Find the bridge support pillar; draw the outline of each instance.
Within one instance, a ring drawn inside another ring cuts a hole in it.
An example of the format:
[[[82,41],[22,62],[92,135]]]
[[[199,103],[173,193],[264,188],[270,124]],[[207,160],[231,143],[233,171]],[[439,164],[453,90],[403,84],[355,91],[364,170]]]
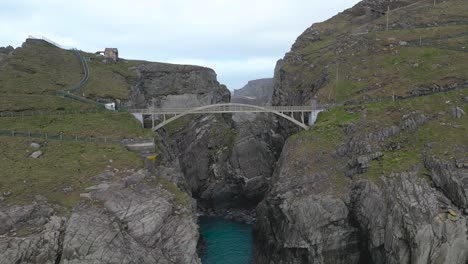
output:
[[[152,126],[153,129],[155,126],[155,119],[154,114],[151,114]]]

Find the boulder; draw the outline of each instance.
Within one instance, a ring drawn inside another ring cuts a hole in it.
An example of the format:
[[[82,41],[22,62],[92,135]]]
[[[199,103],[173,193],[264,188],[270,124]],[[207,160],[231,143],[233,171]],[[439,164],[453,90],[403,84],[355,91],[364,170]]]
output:
[[[29,156],[32,158],[36,159],[42,156],[43,152],[40,150],[34,152]]]
[[[31,148],[38,149],[42,146],[41,145],[35,142],[32,142],[30,145]]]
[[[451,110],[451,114],[453,118],[457,118],[457,119],[461,118],[464,114],[465,116],[465,112],[462,108],[458,107],[453,107]]]

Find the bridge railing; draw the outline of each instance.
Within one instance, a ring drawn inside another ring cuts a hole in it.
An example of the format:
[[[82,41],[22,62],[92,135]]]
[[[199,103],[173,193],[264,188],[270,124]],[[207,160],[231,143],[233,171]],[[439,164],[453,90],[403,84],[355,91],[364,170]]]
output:
[[[318,108],[310,106],[268,106],[246,105],[233,105],[221,104],[219,105],[213,105],[212,107],[200,109],[196,109],[199,107],[187,108],[160,108],[138,109],[129,109],[128,111],[133,113],[152,114],[171,114],[194,113],[222,113],[245,112],[309,112]]]

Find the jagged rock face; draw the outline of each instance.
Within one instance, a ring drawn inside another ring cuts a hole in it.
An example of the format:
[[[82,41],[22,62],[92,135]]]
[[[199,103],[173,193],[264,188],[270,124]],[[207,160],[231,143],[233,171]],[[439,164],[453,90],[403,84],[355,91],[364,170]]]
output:
[[[230,163],[232,167],[233,176],[240,185],[240,191],[249,205],[256,205],[265,195],[270,183],[274,165],[279,156],[284,140],[281,136],[275,133],[272,129],[277,126],[277,122],[276,118],[273,114],[239,113],[234,113],[232,119],[237,133],[230,156]],[[241,89],[235,91],[230,102],[260,105],[270,105],[273,88],[273,79],[268,78],[250,81]]]
[[[11,46],[6,46],[8,47],[0,47],[0,62],[7,56],[13,52],[14,50],[15,49]]]
[[[138,82],[132,89],[131,95],[128,104],[133,107],[140,108],[163,107],[167,108],[186,107],[191,107],[212,104],[229,101],[230,94],[226,87],[218,82],[216,78],[216,74],[212,69],[196,66],[168,64],[162,63],[148,63],[139,66],[135,69],[138,75]]]
[[[53,264],[60,259],[61,251],[61,241],[65,222],[65,218],[53,215],[54,210],[52,206],[43,201],[39,201],[33,205],[19,206],[9,206],[0,208],[0,220],[1,224],[0,231],[0,264],[19,263],[25,263],[29,264],[38,263]]]
[[[269,187],[275,163],[278,158],[281,151],[281,147],[284,143],[284,139],[279,135],[274,133],[272,128],[276,126],[276,120],[271,114],[255,114],[233,114],[234,123],[237,133],[230,156],[230,163],[232,167],[233,176],[240,184],[240,190],[243,195],[250,205],[255,205],[264,197]]]
[[[236,103],[241,103],[257,105],[267,105],[271,103],[271,101],[273,90],[273,78],[265,78],[261,79],[249,81],[247,85],[240,89],[234,90],[234,94],[232,95],[231,102]]]
[[[273,177],[269,193],[257,208],[258,221],[255,227],[256,263],[465,263],[468,259],[468,246],[466,204],[466,161],[467,141],[460,138],[458,134],[438,149],[434,138],[451,136],[452,130],[443,128],[446,122],[460,122],[453,126],[453,130],[466,129],[466,120],[450,114],[451,105],[442,106],[446,111],[405,111],[405,106],[413,104],[416,100],[402,104],[398,107],[381,105],[375,116],[371,115],[371,108],[365,105],[344,107],[348,113],[360,113],[354,122],[332,125],[333,129],[328,129],[331,114],[324,116],[325,125],[318,124],[316,129],[290,137],[284,147]],[[398,160],[390,167],[378,167],[392,159]],[[463,98],[463,93],[454,99],[453,105],[458,105]],[[448,103],[443,97],[432,96],[440,104]],[[405,155],[409,152],[415,153],[410,163]],[[429,136],[420,138],[421,133]]]
[[[6,224],[0,239],[0,263],[100,263],[200,263],[196,251],[198,233],[195,216],[195,211],[187,194],[169,192],[160,181],[144,171],[130,173],[125,177],[115,182],[102,181],[98,185],[88,188],[89,192],[85,196],[88,200],[84,200],[76,207],[68,220],[62,217],[57,217],[53,208],[43,201],[31,206],[13,206],[0,209],[0,217]],[[18,233],[27,226],[28,235]]]
[[[145,172],[141,171],[128,176],[113,184],[102,183],[91,189],[91,198],[101,202],[103,206],[83,204],[76,209],[68,222],[64,240],[62,263],[89,263],[100,262],[107,263],[115,261],[122,263],[200,263],[196,253],[196,247],[198,239],[197,227],[190,204],[178,204],[175,196],[162,188],[154,178],[150,178]],[[153,180],[156,187],[151,186]]]
[[[169,139],[172,143],[173,149],[176,150],[181,169],[185,177],[189,190],[194,196],[202,201],[209,202],[216,206],[228,206],[231,202],[239,200],[240,195],[238,182],[232,176],[232,169],[229,163],[229,157],[235,135],[235,131],[232,129],[229,119],[216,115],[206,115],[197,118],[178,128],[178,130],[171,134]]]
[[[11,46],[6,46],[8,47],[0,47],[0,54],[9,54],[15,49]]]
[[[449,161],[439,159],[435,157],[429,157],[425,156],[425,167],[431,172],[432,178],[437,187],[439,187],[456,205],[468,211],[468,164],[465,160]]]
[[[426,179],[419,177],[417,172],[405,172],[388,175],[382,178],[382,187],[367,180],[357,181],[340,188],[332,179],[333,172],[321,171],[311,172],[306,168],[310,166],[303,158],[295,156],[301,143],[286,143],[275,174],[273,186],[268,196],[259,206],[257,210],[258,221],[255,227],[256,251],[256,263],[457,263],[464,264],[468,259],[468,217],[445,194],[429,185]],[[454,175],[456,170],[445,167],[449,175]],[[319,158],[312,158],[312,163],[321,162]]]
[[[351,191],[351,212],[367,242],[367,250],[373,263],[464,263],[468,260],[467,217],[455,211],[456,217],[447,213],[447,207],[454,207],[444,195],[428,185],[427,181],[418,177],[413,173],[392,174],[386,181],[386,185],[382,192],[375,184],[366,181],[356,182]]]

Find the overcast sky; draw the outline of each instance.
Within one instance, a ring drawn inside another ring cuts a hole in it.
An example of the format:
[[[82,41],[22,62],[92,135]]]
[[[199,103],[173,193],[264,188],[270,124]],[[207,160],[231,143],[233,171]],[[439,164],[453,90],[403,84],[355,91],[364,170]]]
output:
[[[0,46],[12,45],[18,47],[30,35],[42,35],[60,44],[77,48],[86,51],[97,51],[107,47],[117,47],[122,58],[200,65],[212,68],[217,72],[219,80],[231,89],[239,89],[249,80],[267,77],[272,77],[276,61],[284,56],[299,35],[313,23],[323,21],[359,2],[358,0],[187,0],[80,0],[76,1],[60,0],[16,0],[2,2],[0,6]]]

